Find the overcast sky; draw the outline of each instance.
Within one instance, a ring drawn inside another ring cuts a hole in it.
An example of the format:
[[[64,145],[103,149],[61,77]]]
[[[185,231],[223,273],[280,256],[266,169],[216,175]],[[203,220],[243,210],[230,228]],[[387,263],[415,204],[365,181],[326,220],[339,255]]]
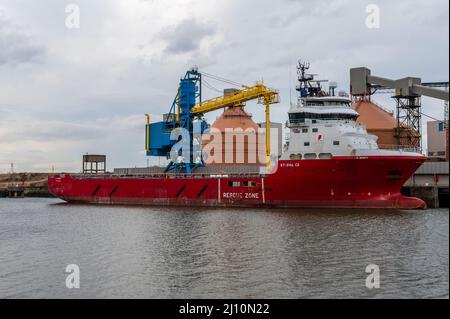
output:
[[[349,90],[349,68],[366,65],[377,75],[394,78],[417,76],[426,81],[447,81],[449,77],[449,0],[362,1],[358,0],[314,1],[302,0],[169,0],[83,0],[73,1],[51,0],[0,0],[0,173],[9,170],[9,163],[14,162],[16,171],[49,171],[53,164],[56,171],[80,171],[82,153],[108,154],[108,167],[145,166],[144,141],[145,112],[155,116],[168,111],[177,89],[179,79],[189,67],[196,65],[200,70],[250,85],[257,79],[281,91],[282,103],[272,107],[273,121],[285,122],[289,105],[290,88],[295,86],[295,67],[298,59],[310,61],[313,72],[324,78],[337,81],[341,90]],[[66,5],[76,3],[80,9],[80,29],[66,28]],[[380,9],[380,29],[366,28],[366,5],[376,3]],[[423,99],[424,113],[443,119],[443,102]],[[263,120],[264,112],[255,104],[249,103],[249,110],[259,122]],[[375,98],[392,110],[395,104],[388,97],[380,95]],[[205,90],[206,98],[217,96],[217,91]],[[226,87],[221,83],[209,81],[218,90]],[[217,112],[208,116],[210,123],[217,117]]]

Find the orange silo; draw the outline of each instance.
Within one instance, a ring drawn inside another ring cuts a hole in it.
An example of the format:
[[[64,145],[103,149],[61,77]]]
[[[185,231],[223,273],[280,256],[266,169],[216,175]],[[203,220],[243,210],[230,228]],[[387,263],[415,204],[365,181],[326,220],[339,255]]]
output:
[[[353,103],[352,106],[360,115],[356,123],[365,125],[369,133],[377,136],[378,140],[377,142],[380,148],[390,148],[393,146],[398,146],[399,144],[397,136],[397,122],[393,112],[388,111],[381,106],[367,99],[363,99]],[[401,137],[400,144],[402,144],[409,139],[408,137],[412,138],[418,133],[410,129],[405,128],[400,131]]]
[[[238,165],[253,166],[260,166],[264,165],[265,155],[265,134],[258,131],[258,125],[252,120],[252,116],[243,110],[243,105],[238,105],[226,109],[216,120],[210,127],[210,136],[206,135],[203,139],[203,148],[208,166],[234,166]],[[258,156],[258,152],[263,155]],[[262,158],[262,163],[259,162]]]

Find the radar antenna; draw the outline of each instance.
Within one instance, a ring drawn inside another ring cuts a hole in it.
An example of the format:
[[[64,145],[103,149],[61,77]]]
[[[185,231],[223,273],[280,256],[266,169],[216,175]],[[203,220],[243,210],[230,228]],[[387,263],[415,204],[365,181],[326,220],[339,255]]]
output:
[[[323,91],[322,91],[320,83],[325,81],[318,80],[314,80],[315,74],[307,73],[310,67],[310,62],[303,62],[299,59],[297,68],[298,80],[300,84],[296,88],[297,92],[299,90],[300,98],[304,98],[310,96],[320,96],[324,95]]]

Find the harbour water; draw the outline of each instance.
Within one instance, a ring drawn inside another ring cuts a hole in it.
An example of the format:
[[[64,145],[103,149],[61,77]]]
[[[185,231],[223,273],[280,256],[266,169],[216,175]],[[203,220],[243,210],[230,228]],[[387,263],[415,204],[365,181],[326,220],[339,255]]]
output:
[[[315,210],[201,209],[195,208],[119,207],[68,205],[57,199],[24,198],[20,199],[0,199],[0,298],[449,298],[449,209],[433,209],[421,211],[339,210]],[[66,288],[66,267],[70,264],[77,264],[80,270],[80,289]],[[380,270],[380,288],[368,289],[366,285],[366,266],[376,264]]]

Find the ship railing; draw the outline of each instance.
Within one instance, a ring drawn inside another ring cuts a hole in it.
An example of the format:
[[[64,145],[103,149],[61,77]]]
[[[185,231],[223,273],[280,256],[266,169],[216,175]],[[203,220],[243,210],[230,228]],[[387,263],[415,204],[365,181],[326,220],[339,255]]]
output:
[[[380,144],[378,145],[379,149],[388,150],[398,151],[402,152],[406,152],[421,153],[421,149],[419,147],[415,147],[406,145],[398,145],[384,144]]]
[[[259,177],[262,175],[259,173],[250,173],[216,173],[212,174],[198,173],[185,174],[177,173],[178,174],[170,173],[159,173],[137,174],[116,174],[112,173],[98,174],[75,174],[72,176],[76,179],[108,179],[112,178],[131,179],[129,178],[138,179],[156,178],[165,179],[178,179],[182,178],[189,179],[214,178],[252,178]]]

